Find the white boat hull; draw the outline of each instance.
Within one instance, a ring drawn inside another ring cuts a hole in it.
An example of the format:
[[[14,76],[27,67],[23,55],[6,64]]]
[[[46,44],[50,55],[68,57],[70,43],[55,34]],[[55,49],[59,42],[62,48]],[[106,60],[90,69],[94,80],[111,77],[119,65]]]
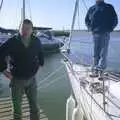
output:
[[[95,80],[93,81],[98,81],[96,77],[96,79],[91,79],[89,76],[89,74],[88,69],[90,68],[80,65],[78,65],[74,64],[73,67],[71,67],[69,62],[65,62],[65,66],[66,64],[67,71],[70,81],[73,91],[74,94],[77,101],[78,106],[79,106],[80,111],[80,115],[82,113],[86,119],[84,120],[120,120],[120,118],[114,117],[109,116],[107,113],[107,112],[110,113],[112,112],[113,114],[115,113],[116,117],[118,115],[120,115],[120,110],[118,111],[119,110],[113,107],[115,106],[111,105],[107,100],[108,105],[106,105],[106,113],[104,112],[103,101],[103,95],[101,94],[91,94],[91,93],[87,87],[85,88],[81,86],[81,82],[79,81],[84,81],[84,80],[93,82],[91,81]],[[91,98],[92,97],[94,98]],[[114,110],[114,113],[113,112]]]

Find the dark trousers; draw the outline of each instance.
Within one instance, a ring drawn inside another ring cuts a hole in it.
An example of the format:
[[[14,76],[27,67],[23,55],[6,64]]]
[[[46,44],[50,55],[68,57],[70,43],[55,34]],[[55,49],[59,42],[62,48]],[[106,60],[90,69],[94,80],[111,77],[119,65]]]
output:
[[[14,78],[11,80],[11,85],[10,83],[11,88],[12,100],[13,104],[14,116],[14,120],[22,120],[21,104],[22,100],[22,95],[25,93],[27,96],[30,108],[30,120],[39,120],[40,115],[38,106],[37,101],[37,88],[36,81],[34,77],[31,78],[27,80],[20,79]]]

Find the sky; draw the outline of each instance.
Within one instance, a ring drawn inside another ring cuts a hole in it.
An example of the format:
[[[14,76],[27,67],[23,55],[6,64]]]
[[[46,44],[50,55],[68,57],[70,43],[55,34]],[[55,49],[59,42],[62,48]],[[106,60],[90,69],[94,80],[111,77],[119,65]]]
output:
[[[34,26],[48,27],[52,27],[54,29],[61,30],[65,29],[64,30],[70,29],[71,26],[73,13],[75,4],[75,0],[26,0],[26,18],[32,19]],[[2,8],[0,12],[0,26],[6,28],[18,28],[19,24],[20,24],[21,16],[22,0],[4,0]],[[82,0],[80,0],[79,8],[79,12],[77,15],[76,21],[75,24],[75,29],[86,29],[86,27],[84,23],[84,20],[87,10],[82,2]],[[120,0],[106,0],[106,2],[108,2],[114,5],[116,11],[119,17],[119,24],[117,28],[118,29],[120,29]],[[95,3],[95,0],[84,0],[86,1],[86,5],[88,8]]]

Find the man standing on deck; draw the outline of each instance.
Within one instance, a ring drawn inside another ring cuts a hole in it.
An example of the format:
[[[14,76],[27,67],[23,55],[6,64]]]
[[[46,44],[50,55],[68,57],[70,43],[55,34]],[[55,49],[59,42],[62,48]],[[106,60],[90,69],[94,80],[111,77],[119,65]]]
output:
[[[13,104],[14,112],[14,120],[22,120],[21,110],[21,106],[22,96],[25,91],[26,94],[29,102],[30,108],[30,120],[39,120],[39,110],[37,102],[37,87],[35,77],[35,75],[40,67],[44,65],[44,61],[43,52],[42,46],[40,40],[32,34],[33,30],[33,25],[31,21],[27,19],[25,19],[21,25],[19,34],[16,35],[11,38],[0,47],[0,60],[2,61],[6,58],[5,57],[9,55],[11,57],[10,66],[11,64],[10,71],[8,71],[5,69],[5,65],[1,65],[3,66],[3,71],[1,67],[1,69],[5,75],[11,79],[10,87],[11,87],[12,100]],[[6,63],[2,62],[3,63],[5,64]]]
[[[90,77],[99,77],[99,79],[102,78],[102,74],[105,69],[106,69],[107,63],[106,64],[107,60],[108,49],[110,37],[110,32],[112,32],[117,25],[118,23],[118,18],[113,6],[110,4],[105,3],[104,0],[96,0],[96,4],[89,8],[89,9],[86,16],[85,21],[87,27],[89,31],[91,31],[93,35],[94,49],[94,57],[92,71],[92,75],[91,73]]]

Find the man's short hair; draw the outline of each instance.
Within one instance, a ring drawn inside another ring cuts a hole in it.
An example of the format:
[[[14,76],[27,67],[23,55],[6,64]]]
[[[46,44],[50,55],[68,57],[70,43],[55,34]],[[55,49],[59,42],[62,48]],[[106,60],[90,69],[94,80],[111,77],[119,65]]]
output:
[[[33,29],[33,24],[31,20],[27,19],[26,19],[21,23],[24,24],[28,24],[32,26]]]

